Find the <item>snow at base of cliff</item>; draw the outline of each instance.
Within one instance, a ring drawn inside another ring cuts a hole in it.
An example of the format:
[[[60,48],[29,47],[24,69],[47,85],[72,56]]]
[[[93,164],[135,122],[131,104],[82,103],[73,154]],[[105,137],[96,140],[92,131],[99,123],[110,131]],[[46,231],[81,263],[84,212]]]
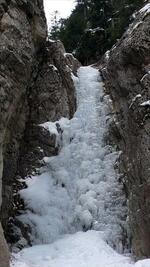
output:
[[[55,242],[49,245],[40,245],[25,249],[16,256],[16,263],[12,264],[11,267],[150,267],[150,260],[138,261],[135,265],[129,257],[121,255],[115,252],[107,243],[103,241],[102,236],[100,232],[91,230],[87,232],[78,232],[71,235],[67,235]]]

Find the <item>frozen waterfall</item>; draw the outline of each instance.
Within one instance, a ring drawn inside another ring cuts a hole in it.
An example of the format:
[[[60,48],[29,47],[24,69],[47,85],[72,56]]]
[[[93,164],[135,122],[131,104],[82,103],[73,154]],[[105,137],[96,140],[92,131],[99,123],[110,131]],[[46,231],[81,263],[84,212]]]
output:
[[[123,232],[126,227],[126,214],[127,212],[122,187],[119,183],[119,174],[115,172],[114,167],[119,154],[113,147],[106,143],[105,138],[111,118],[110,101],[109,97],[104,94],[103,88],[103,84],[100,80],[100,75],[98,70],[91,67],[81,67],[78,72],[78,78],[73,76],[76,87],[77,101],[77,110],[72,119],[61,118],[57,123],[45,122],[42,126],[49,130],[51,133],[56,134],[56,140],[60,147],[60,152],[58,156],[43,159],[45,163],[45,167],[41,170],[41,174],[27,179],[27,188],[22,190],[20,193],[25,202],[27,208],[25,213],[20,216],[20,220],[31,226],[31,239],[33,247],[24,249],[15,256],[16,260],[12,266],[19,267],[104,267],[117,267],[148,266],[146,260],[144,265],[131,263],[131,259],[117,253],[113,249],[122,252],[122,246]],[[58,123],[61,128],[61,133],[58,133],[57,128]]]

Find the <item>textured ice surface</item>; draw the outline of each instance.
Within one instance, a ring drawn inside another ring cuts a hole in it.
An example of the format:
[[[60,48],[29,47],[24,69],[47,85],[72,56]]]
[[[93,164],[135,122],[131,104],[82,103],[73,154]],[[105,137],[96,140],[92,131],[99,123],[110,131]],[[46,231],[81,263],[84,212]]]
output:
[[[119,251],[121,248],[122,230],[124,222],[125,208],[123,207],[124,197],[122,193],[122,189],[118,182],[114,167],[118,154],[111,146],[105,144],[104,137],[108,127],[107,122],[110,112],[108,104],[109,100],[103,93],[103,84],[99,82],[100,77],[98,70],[90,67],[81,67],[78,73],[78,78],[74,78],[76,87],[77,99],[77,110],[72,120],[63,118],[57,123],[47,122],[41,125],[49,130],[51,134],[56,134],[58,140],[58,135],[56,123],[60,125],[63,133],[61,143],[62,148],[59,155],[45,160],[47,167],[44,173],[37,177],[33,176],[32,179],[28,178],[27,182],[28,188],[21,191],[21,195],[26,203],[27,209],[26,213],[21,216],[20,219],[31,226],[32,232],[32,244],[50,243],[57,239],[64,234],[71,233],[82,230],[85,231],[91,229],[103,231],[103,237],[112,245],[116,246]]]

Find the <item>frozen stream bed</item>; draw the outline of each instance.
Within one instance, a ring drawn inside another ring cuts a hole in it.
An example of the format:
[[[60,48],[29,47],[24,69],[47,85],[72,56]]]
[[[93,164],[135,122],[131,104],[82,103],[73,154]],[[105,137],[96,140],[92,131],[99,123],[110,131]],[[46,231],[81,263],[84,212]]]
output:
[[[103,90],[103,85],[100,80],[99,71],[91,67],[81,67],[78,72],[78,77],[73,77],[76,86],[77,100],[77,111],[72,119],[61,118],[57,123],[45,122],[42,126],[50,131],[50,133],[56,134],[56,139],[61,148],[58,156],[48,158],[44,158],[45,166],[41,171],[41,175],[35,176],[26,180],[28,187],[20,192],[21,195],[25,202],[27,208],[24,214],[20,215],[20,220],[24,223],[30,225],[32,231],[31,236],[32,247],[23,249],[20,253],[13,255],[13,259],[12,266],[19,267],[133,267],[150,267],[150,260],[146,260],[133,263],[130,258],[120,254],[123,250],[124,234],[126,231],[126,202],[122,190],[122,186],[118,183],[119,175],[114,171],[114,166],[119,155],[110,145],[106,144],[105,139],[108,129],[108,125],[110,118],[110,102],[109,97],[105,96]],[[58,123],[62,129],[58,134]]]

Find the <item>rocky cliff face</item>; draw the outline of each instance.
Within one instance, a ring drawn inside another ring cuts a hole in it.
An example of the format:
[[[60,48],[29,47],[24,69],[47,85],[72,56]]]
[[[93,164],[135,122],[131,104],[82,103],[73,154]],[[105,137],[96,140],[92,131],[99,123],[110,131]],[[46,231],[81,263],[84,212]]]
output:
[[[123,152],[121,158],[120,171],[123,175],[122,179],[124,183],[127,196],[129,203],[129,220],[131,229],[132,247],[135,254],[139,257],[150,256],[150,180],[150,167],[149,163],[150,155],[150,15],[149,4],[140,11],[135,20],[123,37],[111,50],[108,59],[108,52],[107,55],[107,62],[105,67],[102,71],[106,86],[106,89],[111,96],[113,103],[115,123],[111,126],[111,132],[115,141]]]
[[[11,233],[11,223],[18,207],[17,205],[21,205],[17,195],[15,194],[20,185],[18,181],[22,178],[31,173],[41,164],[39,160],[45,156],[49,156],[57,153],[57,148],[55,148],[55,136],[50,137],[48,132],[38,125],[46,121],[55,121],[62,116],[69,117],[73,115],[75,108],[75,104],[74,87],[69,66],[69,62],[66,56],[64,56],[65,51],[61,43],[46,41],[47,32],[46,21],[43,8],[43,0],[37,0],[30,1],[20,0],[2,0],[0,3],[0,67],[0,182],[1,186],[0,191],[3,191],[3,197],[0,192],[0,205],[2,204],[1,219],[3,226],[7,233],[8,241],[13,242],[13,233]],[[0,267],[8,267],[8,263],[9,259],[5,241],[0,228]]]

